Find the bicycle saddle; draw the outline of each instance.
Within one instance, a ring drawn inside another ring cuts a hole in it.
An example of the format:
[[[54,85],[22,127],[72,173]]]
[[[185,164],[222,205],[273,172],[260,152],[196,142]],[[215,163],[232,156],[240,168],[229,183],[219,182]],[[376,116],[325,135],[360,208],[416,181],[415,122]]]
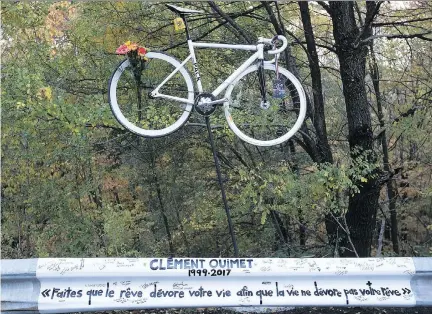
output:
[[[195,10],[184,8],[183,8],[176,6],[168,4],[166,4],[166,7],[175,13],[180,14],[178,15],[185,14],[189,14],[200,13],[204,13],[201,11]]]

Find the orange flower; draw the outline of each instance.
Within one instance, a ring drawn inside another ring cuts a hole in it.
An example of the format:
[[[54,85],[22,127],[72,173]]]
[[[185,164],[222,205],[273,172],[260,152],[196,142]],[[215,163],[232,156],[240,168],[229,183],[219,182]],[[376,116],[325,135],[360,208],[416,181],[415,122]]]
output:
[[[138,54],[139,56],[144,57],[147,52],[146,48],[144,47],[139,47],[138,50]]]
[[[130,50],[126,45],[121,45],[121,46],[117,48],[116,53],[116,54],[123,55],[127,54]]]
[[[125,44],[130,51],[134,51],[138,49],[138,44],[136,43],[132,43],[131,41],[127,41]]]

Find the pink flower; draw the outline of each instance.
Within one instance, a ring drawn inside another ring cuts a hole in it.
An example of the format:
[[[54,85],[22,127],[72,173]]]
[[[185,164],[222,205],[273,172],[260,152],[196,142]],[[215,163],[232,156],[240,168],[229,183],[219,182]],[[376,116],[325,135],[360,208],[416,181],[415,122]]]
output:
[[[117,48],[116,53],[116,54],[123,55],[127,54],[130,50],[127,45],[121,45],[121,46]]]

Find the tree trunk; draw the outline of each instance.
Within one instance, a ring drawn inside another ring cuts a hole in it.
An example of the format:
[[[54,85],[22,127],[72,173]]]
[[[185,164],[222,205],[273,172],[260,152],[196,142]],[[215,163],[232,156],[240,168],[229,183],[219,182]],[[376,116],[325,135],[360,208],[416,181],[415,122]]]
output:
[[[318,151],[320,158],[320,162],[324,162],[333,163],[332,153],[328,142],[325,118],[324,100],[318,54],[309,11],[308,2],[300,1],[299,4],[304,31],[305,38],[307,46],[308,57],[312,83],[313,95],[313,105],[314,111],[312,119],[316,134]]]
[[[371,64],[371,75],[373,82],[377,105],[377,109],[380,126],[383,130],[381,134],[381,142],[383,154],[383,167],[385,172],[390,173],[392,172],[390,166],[388,148],[386,132],[385,127],[384,117],[382,109],[382,99],[380,91],[379,76],[379,69],[376,60],[373,48],[373,43],[370,44]],[[396,254],[399,254],[398,228],[398,224],[396,208],[396,202],[397,190],[394,183],[394,180],[391,179],[386,182],[387,193],[389,204],[391,234],[391,238],[393,246],[393,249]]]
[[[283,223],[283,221],[280,217],[279,213],[274,210],[270,210],[270,213],[273,224],[275,228],[275,242],[274,249],[276,250],[280,249],[281,246],[285,246],[288,242],[288,233]]]
[[[354,13],[354,2],[329,2],[333,26],[333,31],[339,62],[347,115],[349,133],[348,138],[352,159],[363,156],[372,164],[376,159],[373,149],[373,135],[371,123],[371,118],[364,80],[367,51],[367,45],[360,40],[368,37],[371,33],[371,20],[376,7],[376,3],[367,2],[367,13],[364,28],[360,30],[356,23]],[[370,252],[375,225],[376,214],[378,208],[379,186],[376,176],[366,175],[367,183],[355,182],[359,189],[358,193],[350,194],[349,203],[346,219],[353,243],[360,257],[370,256]],[[347,236],[342,237],[342,244],[346,249],[340,253],[344,257],[355,256],[353,251],[349,249]]]
[[[162,192],[157,173],[155,156],[154,155],[154,147],[152,143],[152,142],[149,143],[150,149],[151,164],[153,172],[152,174],[153,178],[152,178],[156,188],[157,197],[159,205],[160,211],[167,236],[169,248],[169,254],[171,255],[175,254],[174,249],[171,232],[170,229],[167,214],[166,216],[166,211],[162,196]]]
[[[315,129],[317,140],[318,163],[333,163],[333,157],[328,140],[326,127],[325,116],[324,102],[320,68],[314,33],[313,30],[308,3],[308,2],[302,1],[298,2],[300,10],[307,50],[312,83],[313,93],[314,112],[312,117],[312,121]],[[329,244],[334,248],[337,244],[338,225],[331,215],[327,215],[325,221],[326,228]]]
[[[304,213],[300,205],[298,208],[299,226],[298,233],[299,231],[299,242],[300,246],[304,247],[306,243],[306,228],[305,224]],[[289,140],[288,143],[290,155],[290,158],[292,162],[292,170],[296,175],[297,179],[300,175],[298,164],[296,158],[296,148],[294,142],[295,141]],[[300,195],[297,197],[301,197]]]
[[[156,174],[155,173],[154,178],[156,187],[157,195],[160,207],[161,214],[166,232],[169,246],[170,254],[174,254],[174,250],[171,233],[170,230],[167,216],[165,211],[165,207],[163,202],[161,188]]]

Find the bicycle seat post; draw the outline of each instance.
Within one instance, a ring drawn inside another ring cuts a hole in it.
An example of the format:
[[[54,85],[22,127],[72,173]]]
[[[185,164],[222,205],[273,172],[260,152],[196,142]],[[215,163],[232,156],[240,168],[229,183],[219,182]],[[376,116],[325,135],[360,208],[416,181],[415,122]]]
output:
[[[186,17],[186,15],[184,14],[180,14],[180,16],[183,20],[185,25],[186,36],[187,40],[188,40],[192,39],[190,37],[188,23]]]

